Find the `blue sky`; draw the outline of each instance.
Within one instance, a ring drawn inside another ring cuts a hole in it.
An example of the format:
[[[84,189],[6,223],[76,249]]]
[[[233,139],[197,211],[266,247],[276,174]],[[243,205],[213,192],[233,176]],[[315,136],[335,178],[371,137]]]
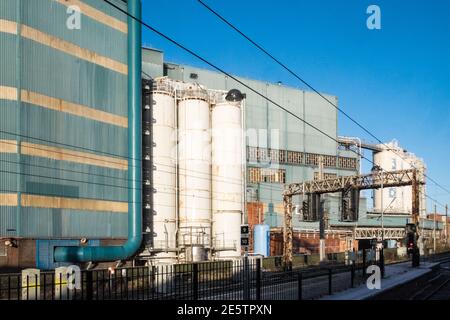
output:
[[[450,126],[450,0],[425,1],[387,0],[319,0],[315,1],[297,0],[251,0],[247,1],[227,0],[204,0],[212,7],[295,71],[320,91],[338,96],[339,106],[384,141],[398,139],[403,147],[426,160],[429,175],[450,190],[449,150]],[[275,82],[280,81],[287,85],[306,89],[303,85],[201,6],[196,0],[181,0],[163,1],[143,0],[143,19],[150,24],[231,73],[242,76]],[[143,44],[164,50],[166,60],[206,67],[201,62],[144,28]],[[339,121],[339,134],[358,136],[370,142],[375,140],[341,115]],[[366,8],[373,3],[381,8],[381,30],[369,30],[366,26]],[[450,195],[428,182],[428,194],[443,203],[450,203]]]

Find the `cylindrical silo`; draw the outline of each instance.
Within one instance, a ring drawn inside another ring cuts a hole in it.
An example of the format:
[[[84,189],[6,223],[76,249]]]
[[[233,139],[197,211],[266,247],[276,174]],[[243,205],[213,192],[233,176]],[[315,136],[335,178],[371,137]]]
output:
[[[240,241],[240,228],[242,215],[243,185],[242,159],[243,149],[241,109],[241,105],[240,101],[233,102],[224,100],[214,105],[212,109],[212,215],[213,245],[216,252],[216,257],[220,258],[239,257],[241,252]]]
[[[382,151],[374,153],[373,158],[375,164],[379,166],[385,171],[392,171],[405,170],[415,168],[423,172],[426,168],[423,161],[413,154],[406,151],[398,145],[398,141],[393,141],[389,143],[380,145],[378,146],[382,148]],[[382,192],[381,189],[374,190],[374,211],[377,212],[385,211],[387,213],[411,213],[412,209],[412,186],[405,186],[403,187],[385,187]],[[426,215],[426,200],[424,194],[424,186],[420,186],[421,199],[420,200],[420,212],[421,216]]]
[[[157,258],[164,262],[175,262],[176,256],[176,221],[177,217],[176,206],[176,168],[177,164],[176,157],[177,140],[176,133],[176,103],[174,92],[167,81],[160,83],[155,83],[152,93],[153,115],[153,137],[154,147],[153,151],[154,167],[155,171],[153,177],[155,193],[153,197],[154,215],[153,219],[154,243],[154,248]]]
[[[179,181],[179,245],[185,248],[185,253],[195,248],[196,252],[202,249],[206,251],[210,248],[211,230],[211,149],[210,118],[209,101],[207,92],[196,87],[182,91],[178,106],[178,135],[179,139],[178,146]],[[187,254],[187,257],[193,255]]]

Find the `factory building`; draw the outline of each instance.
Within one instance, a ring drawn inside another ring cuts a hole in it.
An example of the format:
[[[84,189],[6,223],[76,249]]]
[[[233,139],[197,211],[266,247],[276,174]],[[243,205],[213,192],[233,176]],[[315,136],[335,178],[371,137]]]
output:
[[[103,1],[91,0],[76,1],[54,0],[1,0],[0,5],[0,223],[0,267],[33,267],[46,268],[55,266],[52,251],[55,246],[95,246],[115,243],[127,237],[128,191],[127,167],[128,133],[127,45],[128,35],[127,17]],[[71,5],[76,5],[82,11],[80,28],[70,29],[67,24]],[[112,0],[116,5],[127,10],[126,1]]]
[[[289,114],[229,77],[215,71],[191,66],[165,62],[163,51],[147,48],[143,48],[143,75],[149,79],[160,79],[164,77],[174,82],[197,84],[209,90],[227,91],[236,89],[245,94],[243,105],[243,133],[245,140],[244,157],[245,166],[244,179],[245,189],[244,200],[245,204],[243,222],[248,223],[253,233],[254,226],[267,225],[271,231],[270,240],[259,234],[255,237],[271,243],[270,254],[280,254],[284,216],[282,193],[285,184],[309,180],[318,179],[320,175],[324,178],[359,174],[360,162],[355,147],[341,145]],[[338,140],[337,110],[316,94],[281,84],[236,77],[241,81],[284,107],[291,112]],[[340,194],[326,195],[324,205],[327,231],[326,235],[328,252],[341,252],[351,248],[353,239],[350,229],[357,223],[340,216]],[[297,237],[295,249],[299,252],[317,252],[319,240],[319,223],[303,221],[300,208],[304,199],[297,197],[294,204],[296,208],[294,227]],[[366,198],[360,197],[360,216],[365,217]],[[338,104],[337,96],[325,95],[333,103]],[[253,248],[253,235],[251,239],[250,252]]]
[[[95,0],[71,1],[39,0],[3,0],[0,5],[0,115],[0,188],[0,263],[0,267],[35,266],[42,269],[58,266],[53,254],[55,247],[75,246],[90,247],[124,243],[128,236],[129,207],[135,204],[130,198],[129,172],[135,159],[129,156],[129,96],[128,81],[130,69],[127,45],[130,32],[125,15],[106,3]],[[152,49],[142,49],[142,77],[150,80],[150,108],[141,110],[145,121],[145,111],[151,109],[152,132],[147,142],[145,126],[143,153],[151,147],[152,175],[144,170],[143,190],[154,194],[151,201],[144,196],[144,240],[140,258],[174,262],[235,257],[241,254],[238,225],[247,222],[253,230],[267,230],[254,225],[266,225],[271,231],[271,239],[260,237],[261,241],[271,242],[271,254],[279,254],[283,222],[282,190],[286,183],[357,174],[361,164],[352,146],[342,146],[223,74],[209,70],[165,61],[163,52]],[[332,137],[338,139],[338,111],[314,93],[274,83],[238,77],[242,81]],[[341,252],[351,248],[353,239],[349,231],[357,222],[340,215],[340,195],[325,196],[326,236],[330,252]],[[319,222],[303,222],[300,208],[304,199],[294,198],[296,251],[317,252]],[[81,28],[70,29],[67,25],[69,5],[78,5],[81,10]],[[231,128],[241,132],[242,136],[214,135]],[[361,196],[359,218],[365,217],[366,200]],[[242,99],[226,99],[231,91],[243,93]],[[115,0],[116,5],[127,11],[127,1]],[[338,104],[337,96],[325,95],[333,103]],[[242,160],[230,164],[229,155]]]

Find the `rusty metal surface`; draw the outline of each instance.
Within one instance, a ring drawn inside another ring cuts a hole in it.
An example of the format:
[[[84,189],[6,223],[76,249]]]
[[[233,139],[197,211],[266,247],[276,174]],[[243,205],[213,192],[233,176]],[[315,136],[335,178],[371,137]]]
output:
[[[417,181],[417,185],[421,184],[425,184],[424,176],[415,169],[407,169],[409,170],[388,171],[378,172],[364,175],[344,176],[332,179],[309,181],[299,183],[295,183],[287,185],[283,194],[288,196],[312,193],[330,193],[346,191],[350,188],[353,188],[361,190],[370,189],[377,189],[382,187],[397,187],[413,185],[413,181]]]
[[[285,219],[283,233],[284,234],[283,259],[285,268],[289,269],[292,264],[292,234],[293,230],[292,219],[292,196],[296,195],[311,194],[319,194],[339,192],[345,192],[351,189],[357,190],[376,189],[383,187],[389,187],[412,186],[412,217],[413,221],[418,227],[420,202],[419,193],[419,185],[425,184],[425,178],[422,171],[415,169],[406,169],[408,170],[388,171],[375,171],[369,174],[350,176],[344,176],[333,179],[316,180],[290,184],[286,186],[283,195],[285,214]],[[399,237],[400,235],[400,230],[396,230]]]

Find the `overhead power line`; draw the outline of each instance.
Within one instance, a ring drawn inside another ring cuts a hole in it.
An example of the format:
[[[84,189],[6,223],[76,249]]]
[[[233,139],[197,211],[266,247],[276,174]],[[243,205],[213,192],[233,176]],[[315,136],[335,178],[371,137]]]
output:
[[[206,64],[227,76],[254,93],[269,102],[273,104],[279,108],[312,128],[337,143],[339,143],[338,140],[322,130],[305,120],[301,118],[281,105],[274,101],[268,97],[224,70],[201,56],[185,46],[146,23],[140,19],[133,16],[126,11],[116,5],[108,0],[102,0],[104,1],[123,13],[129,17],[135,20],[144,26],[160,36],[192,55]],[[365,156],[361,155],[355,151],[355,152],[362,157]]]
[[[282,106],[268,97],[258,91],[235,77],[221,68],[204,58],[192,50],[183,45],[165,34],[161,32],[147,23],[130,14],[110,1],[108,0],[102,0],[107,3],[130,18],[138,22],[142,25],[178,47],[187,52],[201,61],[240,84],[262,98],[271,103],[300,121],[339,144],[339,141],[322,130],[313,125]],[[375,165],[375,163],[361,154],[357,151],[349,149],[359,156],[364,159]]]
[[[399,156],[405,161],[404,157],[388,147],[384,142],[363,125],[331,101],[325,96],[321,93],[303,78],[269,52],[234,25],[216,11],[209,6],[202,0],[196,0],[210,12],[221,20],[265,54],[276,63],[284,69],[318,95],[335,108],[351,121],[381,144],[388,148],[388,150]],[[426,174],[424,172],[424,176],[434,183],[438,187],[450,194],[450,190]],[[415,168],[414,164],[411,162],[412,167]]]

